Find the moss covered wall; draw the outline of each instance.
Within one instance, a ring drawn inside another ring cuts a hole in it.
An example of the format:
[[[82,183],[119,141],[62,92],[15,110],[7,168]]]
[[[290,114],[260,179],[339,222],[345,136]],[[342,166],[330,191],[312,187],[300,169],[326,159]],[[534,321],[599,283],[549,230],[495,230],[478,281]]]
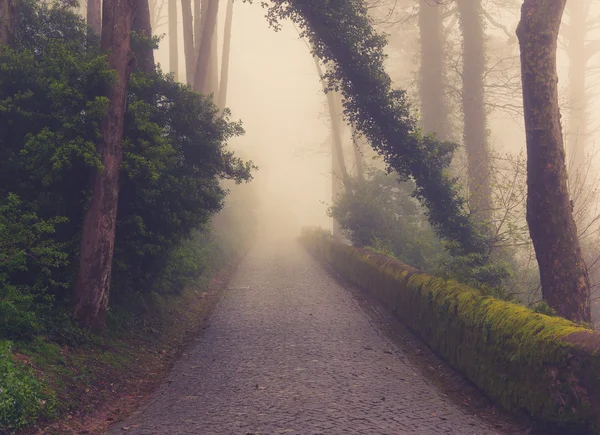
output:
[[[303,244],[316,256],[332,265],[339,273],[375,295],[406,325],[425,341],[428,345],[491,398],[506,409],[516,413],[524,412],[548,428],[559,429],[561,433],[600,433],[600,334],[580,327],[564,319],[536,313],[522,306],[483,296],[475,290],[455,282],[432,277],[400,262],[379,254],[341,244],[319,229],[304,228],[301,237]]]

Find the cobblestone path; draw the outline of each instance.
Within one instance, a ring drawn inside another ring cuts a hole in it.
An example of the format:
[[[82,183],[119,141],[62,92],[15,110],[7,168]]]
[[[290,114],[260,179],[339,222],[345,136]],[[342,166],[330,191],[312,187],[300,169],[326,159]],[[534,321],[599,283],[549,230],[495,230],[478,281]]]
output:
[[[146,404],[128,420],[115,425],[107,434],[234,434],[238,435],[281,434],[431,434],[452,433],[464,435],[500,433],[490,425],[467,412],[441,393],[419,373],[417,368],[374,328],[353,297],[332,278],[298,244],[281,242],[254,249],[243,262],[208,323],[208,327]]]

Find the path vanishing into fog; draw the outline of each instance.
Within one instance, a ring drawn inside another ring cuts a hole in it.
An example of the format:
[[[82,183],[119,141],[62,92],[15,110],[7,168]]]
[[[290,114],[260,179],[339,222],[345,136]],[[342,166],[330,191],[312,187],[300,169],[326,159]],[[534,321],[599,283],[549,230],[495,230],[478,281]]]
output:
[[[127,421],[118,423],[107,434],[234,434],[238,435],[281,434],[462,434],[496,434],[500,432],[445,396],[404,356],[402,351],[380,334],[350,292],[342,287],[294,241],[264,244],[252,250],[240,267],[228,290],[224,293],[208,323],[208,327],[145,405]]]

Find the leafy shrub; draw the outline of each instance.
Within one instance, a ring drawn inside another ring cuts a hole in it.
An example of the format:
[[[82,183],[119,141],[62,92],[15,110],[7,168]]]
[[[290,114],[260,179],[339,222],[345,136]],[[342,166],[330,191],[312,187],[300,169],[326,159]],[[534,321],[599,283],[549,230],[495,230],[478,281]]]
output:
[[[393,177],[380,170],[369,167],[365,181],[355,179],[350,181],[338,200],[329,210],[329,214],[337,220],[345,233],[356,247],[376,246],[383,247],[399,260],[418,268],[429,271],[435,270],[446,257],[443,246],[438,240],[418,202],[411,197],[415,185],[409,181],[400,183]]]
[[[88,36],[85,22],[73,13],[70,2],[41,2],[33,0],[19,0],[16,10],[18,15],[14,47],[0,50],[0,208],[0,338],[25,339],[42,332],[62,343],[86,342],[86,333],[79,334],[68,318],[70,290],[76,271],[82,221],[90,195],[92,172],[101,162],[95,146],[99,136],[99,124],[107,108],[106,90],[114,75],[100,51],[98,41]],[[133,73],[129,87],[117,223],[111,296],[136,296],[157,292],[175,293],[202,271],[202,263],[194,263],[193,232],[206,224],[222,207],[227,192],[219,182],[225,178],[237,183],[251,179],[252,164],[244,162],[226,149],[226,142],[232,137],[243,133],[240,123],[230,121],[228,113],[222,114],[211,101],[158,71],[152,74]]]
[[[9,339],[18,339],[29,338],[39,331],[40,325],[38,314],[48,310],[53,298],[47,292],[49,286],[63,286],[54,275],[55,269],[66,264],[67,254],[62,250],[62,246],[51,238],[55,231],[55,225],[63,221],[58,218],[47,221],[38,218],[34,213],[27,211],[26,207],[16,195],[10,194],[5,198],[0,198],[0,336]]]
[[[10,432],[36,422],[40,416],[49,416],[53,413],[55,399],[53,395],[48,393],[44,385],[33,376],[31,369],[15,364],[12,359],[11,351],[11,343],[7,341],[0,341],[0,432]]]

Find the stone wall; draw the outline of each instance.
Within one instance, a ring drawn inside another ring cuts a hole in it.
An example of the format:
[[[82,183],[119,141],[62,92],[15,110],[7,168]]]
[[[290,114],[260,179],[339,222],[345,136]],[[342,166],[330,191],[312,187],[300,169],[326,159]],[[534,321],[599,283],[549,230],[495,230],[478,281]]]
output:
[[[478,291],[455,282],[433,277],[393,259],[368,250],[355,248],[337,242],[320,229],[303,228],[301,241],[317,258],[328,263],[342,275],[378,298],[407,326],[444,359],[475,384],[493,400],[509,411],[517,413],[524,412],[549,429],[559,429],[559,433],[600,433],[600,334],[578,326],[562,318],[543,315],[521,306],[481,295]]]

